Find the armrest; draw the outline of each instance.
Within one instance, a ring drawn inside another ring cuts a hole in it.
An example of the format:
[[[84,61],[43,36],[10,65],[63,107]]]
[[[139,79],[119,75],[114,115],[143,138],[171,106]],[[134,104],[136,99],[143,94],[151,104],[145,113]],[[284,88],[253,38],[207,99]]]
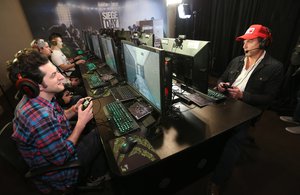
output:
[[[32,178],[43,174],[46,173],[54,171],[64,170],[66,169],[80,167],[80,162],[78,161],[70,161],[72,162],[68,162],[63,165],[59,166],[55,165],[51,165],[38,168],[30,170],[25,174],[25,178]]]

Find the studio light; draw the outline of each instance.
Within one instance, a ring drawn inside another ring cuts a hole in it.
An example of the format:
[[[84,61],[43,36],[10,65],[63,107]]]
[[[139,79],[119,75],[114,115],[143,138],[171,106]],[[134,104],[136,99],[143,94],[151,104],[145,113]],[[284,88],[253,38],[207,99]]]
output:
[[[179,4],[178,7],[178,12],[179,18],[183,19],[190,18],[192,14],[191,10],[189,5],[185,3],[181,3],[183,4]]]

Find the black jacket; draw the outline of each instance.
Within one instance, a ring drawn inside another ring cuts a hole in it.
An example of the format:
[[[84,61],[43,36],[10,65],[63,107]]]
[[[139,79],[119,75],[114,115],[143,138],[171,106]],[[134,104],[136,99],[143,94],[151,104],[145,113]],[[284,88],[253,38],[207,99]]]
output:
[[[284,75],[283,65],[278,61],[266,53],[265,56],[261,62],[257,66],[251,75],[246,85],[243,95],[242,101],[251,105],[264,109],[268,107],[272,102],[272,101],[276,96],[280,88]],[[228,82],[232,84],[240,74],[244,65],[244,60],[245,56],[240,56],[233,59],[229,64],[226,70],[220,78],[218,82]]]

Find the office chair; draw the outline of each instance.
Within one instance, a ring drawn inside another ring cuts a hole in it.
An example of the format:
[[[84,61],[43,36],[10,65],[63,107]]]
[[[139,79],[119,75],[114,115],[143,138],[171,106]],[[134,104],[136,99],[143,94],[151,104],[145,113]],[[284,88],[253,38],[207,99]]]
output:
[[[24,176],[25,180],[34,180],[35,177],[44,174],[48,172],[56,171],[64,169],[79,167],[80,169],[80,165],[79,161],[75,161],[69,162],[61,166],[53,165],[43,167],[31,170],[30,170],[25,161],[18,150],[14,140],[10,139],[13,132],[13,127],[12,122],[8,122],[0,131],[0,156],[5,160],[17,170],[17,172]],[[75,193],[79,191],[87,191],[102,190],[104,186],[95,186],[91,187],[87,186],[75,186],[75,187],[71,189],[67,192],[56,192],[54,193],[61,194],[71,194]]]

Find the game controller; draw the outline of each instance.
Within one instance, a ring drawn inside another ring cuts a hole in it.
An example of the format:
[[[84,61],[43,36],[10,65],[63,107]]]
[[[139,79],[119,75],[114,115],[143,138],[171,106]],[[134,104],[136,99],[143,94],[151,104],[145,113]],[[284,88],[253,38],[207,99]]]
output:
[[[82,111],[84,111],[89,105],[92,100],[90,97],[89,99],[85,99],[82,104]]]
[[[225,90],[229,90],[227,89],[232,88],[232,86],[227,84],[223,84],[222,86]]]

